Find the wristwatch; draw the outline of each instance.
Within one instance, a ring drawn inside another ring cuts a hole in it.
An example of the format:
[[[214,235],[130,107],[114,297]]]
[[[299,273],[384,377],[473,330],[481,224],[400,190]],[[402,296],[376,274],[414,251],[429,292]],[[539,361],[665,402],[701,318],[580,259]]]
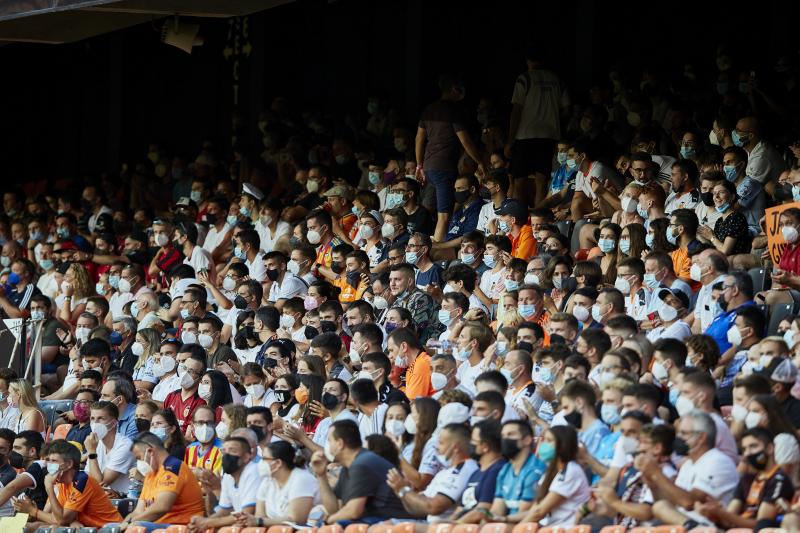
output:
[[[91,453],[89,454],[88,455],[88,459],[91,460],[99,458],[97,453]]]
[[[398,491],[398,496],[401,500],[407,493],[412,492],[412,488],[408,486],[404,486],[406,487],[401,488],[399,492]]]

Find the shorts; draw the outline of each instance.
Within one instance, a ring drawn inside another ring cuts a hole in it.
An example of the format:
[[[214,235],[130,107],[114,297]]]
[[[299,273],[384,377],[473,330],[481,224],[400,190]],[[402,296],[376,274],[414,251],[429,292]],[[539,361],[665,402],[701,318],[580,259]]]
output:
[[[528,139],[516,140],[512,146],[510,175],[515,179],[531,177],[537,173],[544,175],[548,180],[552,170],[553,160],[556,145],[556,141],[552,139],[538,138],[536,139]]]
[[[439,171],[431,170],[426,170],[425,174],[429,183],[433,185],[435,192],[437,213],[452,213],[454,205],[454,185],[457,175],[457,171],[443,170]]]

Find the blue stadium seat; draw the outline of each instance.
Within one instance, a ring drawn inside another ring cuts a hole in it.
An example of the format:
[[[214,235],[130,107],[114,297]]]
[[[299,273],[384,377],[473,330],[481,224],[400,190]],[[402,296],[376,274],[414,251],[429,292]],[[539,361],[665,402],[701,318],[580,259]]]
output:
[[[792,314],[793,307],[793,303],[783,303],[781,304],[774,304],[770,309],[767,335],[776,335],[780,323],[784,318]]]

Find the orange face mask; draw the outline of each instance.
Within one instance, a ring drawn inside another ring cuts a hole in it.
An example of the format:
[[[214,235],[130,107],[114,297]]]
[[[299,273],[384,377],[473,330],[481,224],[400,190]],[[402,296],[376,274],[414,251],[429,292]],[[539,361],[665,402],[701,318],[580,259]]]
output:
[[[299,404],[303,405],[306,404],[309,398],[309,393],[307,389],[303,388],[298,388],[295,392],[295,397]]]

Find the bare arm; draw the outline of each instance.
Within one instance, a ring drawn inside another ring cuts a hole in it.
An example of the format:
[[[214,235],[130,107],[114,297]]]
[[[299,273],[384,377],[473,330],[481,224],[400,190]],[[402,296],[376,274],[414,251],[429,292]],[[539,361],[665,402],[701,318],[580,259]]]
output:
[[[483,166],[483,161],[478,151],[466,130],[463,130],[455,133],[465,150],[467,154],[472,159],[480,166]]]
[[[509,131],[507,143],[509,147],[513,144],[517,134],[521,120],[521,118],[523,107],[517,104],[513,104],[510,117],[509,127]]]
[[[144,507],[144,500],[140,499],[135,510],[126,518],[125,522],[143,521],[154,522],[171,510],[177,498],[177,493],[169,491],[162,491],[158,493],[153,502],[146,510]]]
[[[415,155],[418,168],[423,166],[424,148],[425,143],[426,139],[426,130],[420,127],[418,127],[417,133],[415,139]]]
[[[343,520],[356,520],[362,517],[366,505],[367,497],[362,497],[349,500],[345,505],[341,506],[338,512],[331,514],[326,521],[331,524]]]

